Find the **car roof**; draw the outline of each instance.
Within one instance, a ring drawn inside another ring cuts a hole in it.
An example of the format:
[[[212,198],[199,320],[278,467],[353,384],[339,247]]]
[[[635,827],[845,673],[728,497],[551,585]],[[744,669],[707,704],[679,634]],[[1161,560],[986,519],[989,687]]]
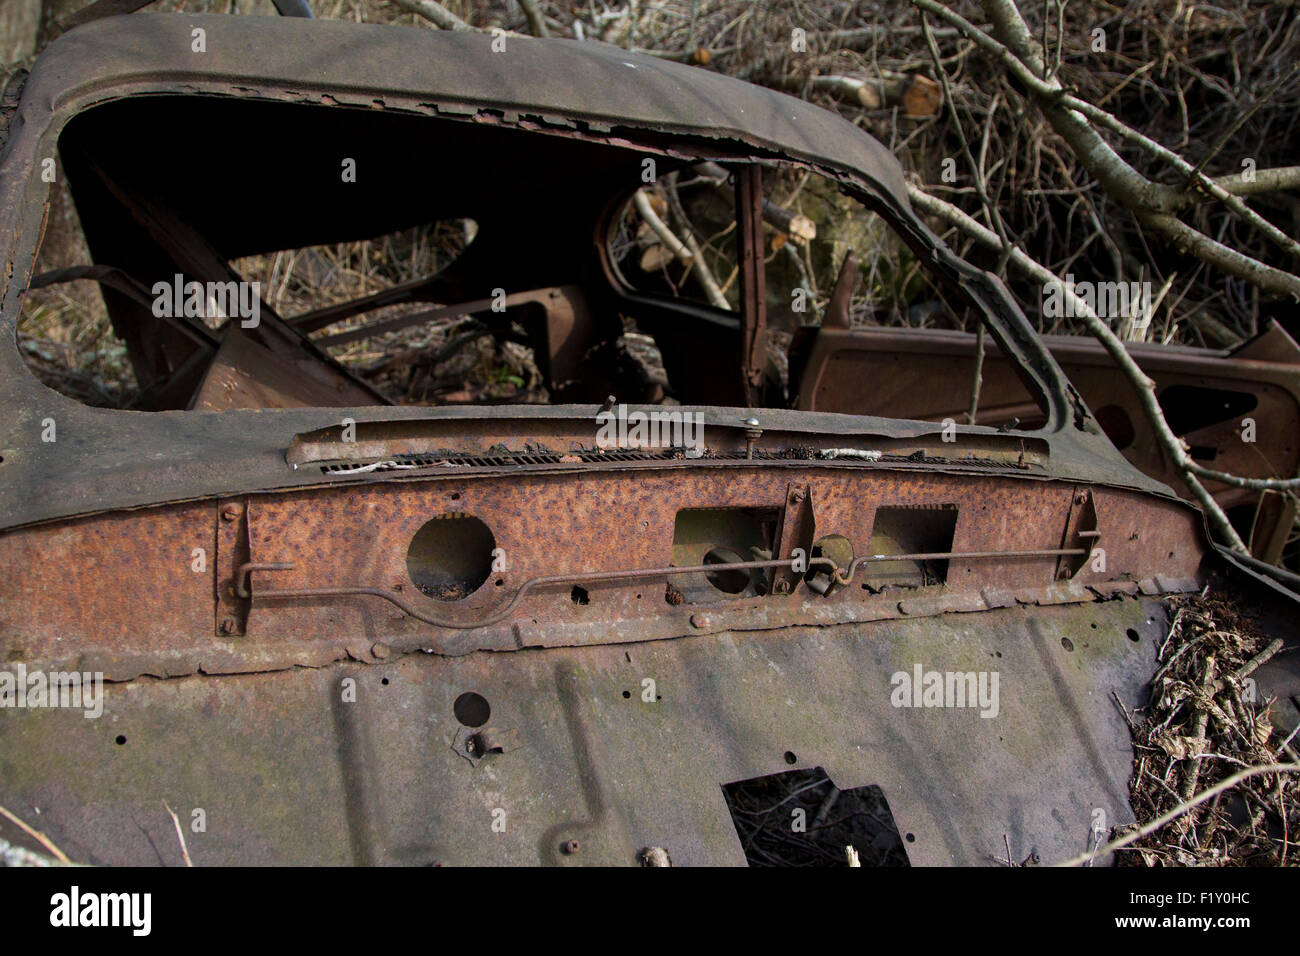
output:
[[[413,98],[449,114],[497,110],[509,119],[524,115],[558,127],[582,123],[590,130],[633,128],[744,145],[756,151],[854,172],[904,207],[908,204],[901,165],[881,143],[840,116],[791,96],[703,69],[597,42],[277,17],[169,14],[135,14],[105,18],[73,29],[56,40],[37,61],[28,80],[26,101],[53,107],[74,88],[110,89],[161,76],[229,85],[231,92],[248,92],[251,83],[298,94],[300,101],[327,94],[337,103],[339,88],[356,90],[359,104],[370,106],[386,97]],[[193,52],[193,30],[203,29],[205,52]]]

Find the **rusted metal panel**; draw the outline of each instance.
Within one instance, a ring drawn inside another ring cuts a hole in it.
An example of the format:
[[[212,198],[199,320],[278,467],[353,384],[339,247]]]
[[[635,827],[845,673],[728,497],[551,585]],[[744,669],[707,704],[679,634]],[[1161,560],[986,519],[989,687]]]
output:
[[[2,537],[4,580],[0,585],[0,659],[7,661],[60,661],[70,664],[102,647],[146,655],[157,673],[166,674],[187,648],[193,654],[195,627],[210,631],[216,544],[211,505],[190,504],[149,511],[109,515],[90,521],[71,522],[39,531],[17,532]]]
[[[1181,432],[1196,458],[1209,468],[1253,478],[1294,476],[1300,468],[1300,347],[1277,325],[1232,353],[1134,343],[1128,349],[1143,370],[1154,379],[1162,397],[1168,388],[1187,387],[1251,396],[1252,404],[1243,412]],[[799,407],[811,410],[865,413],[931,420],[964,419],[974,367],[975,336],[964,332],[926,329],[823,329],[815,335],[801,386]],[[1047,336],[1043,339],[1124,456],[1151,477],[1179,488],[1179,477],[1162,452],[1149,423],[1135,407],[1135,392],[1098,342],[1080,337]],[[980,422],[994,425],[1015,416],[1030,424],[1042,415],[1014,374],[1009,362],[989,345],[984,358]],[[1257,555],[1276,560],[1294,511],[1281,496],[1265,496],[1255,533]],[[1260,505],[1261,493],[1208,480],[1206,484],[1224,508]],[[1243,440],[1243,419],[1253,420],[1253,441]],[[1180,399],[1162,398],[1179,412]]]
[[[75,710],[6,713],[0,802],[20,813],[38,805],[43,830],[76,860],[105,864],[179,864],[172,823],[160,804],[206,810],[207,832],[187,836],[195,864],[296,864],[633,865],[642,846],[665,846],[676,865],[743,864],[744,857],[724,802],[721,784],[791,768],[821,765],[841,789],[876,783],[884,789],[913,865],[992,865],[1007,836],[1016,860],[1035,852],[1047,863],[1085,851],[1096,807],[1115,825],[1130,820],[1125,785],[1132,756],[1128,733],[1111,692],[1130,710],[1138,704],[1167,620],[1157,602],[1129,599],[1072,607],[1017,608],[967,615],[754,634],[719,634],[652,643],[446,658],[415,655],[372,667],[350,664],[274,674],[139,681],[106,687],[104,718],[87,721]],[[998,717],[982,718],[978,709],[898,708],[891,705],[891,677],[919,666],[932,671],[999,671]],[[513,730],[517,747],[473,763],[452,749],[463,728],[452,713],[455,699],[468,690],[482,695],[492,708],[489,726]],[[641,699],[645,679],[655,681],[651,701]],[[579,854],[560,852],[568,840],[580,841]],[[352,703],[345,700],[345,680],[356,682]]]
[[[928,594],[933,613],[979,607],[985,589],[1042,596],[1057,578],[1058,548],[1083,541],[1069,528],[1076,486],[1035,480],[820,467],[770,469],[761,467],[573,474],[424,480],[245,497],[216,504],[190,504],[24,529],[0,537],[0,649],[29,661],[67,662],[83,656],[114,677],[277,668],[340,658],[381,659],[374,646],[454,652],[656,638],[724,628],[763,629],[814,621],[868,620],[899,615],[900,599],[926,596],[915,592],[870,593],[857,580],[822,596],[799,581],[789,594],[734,601],[718,593],[711,603],[674,606],[666,601],[664,576],[601,579],[605,575],[670,566],[677,512],[702,508],[769,508],[782,517],[776,559],[789,559],[788,541],[806,549],[813,533],[844,535],[858,556],[866,556],[878,507],[958,505],[945,585]],[[1202,559],[1197,514],[1184,506],[1117,489],[1090,489],[1104,563],[1088,562],[1072,576],[1068,600],[1086,601],[1122,582],[1161,576],[1194,588]],[[407,556],[417,532],[438,515],[471,515],[485,523],[505,563],[460,601],[439,601],[415,590]],[[372,595],[328,595],[275,599],[276,589],[375,588],[458,627],[428,625]],[[558,575],[586,582],[587,604],[572,601],[568,582],[515,595],[533,578]],[[249,562],[292,566],[252,574],[252,602],[239,597],[240,567]],[[208,548],[206,574],[191,570],[191,550]],[[1006,551],[1033,551],[1037,556],[998,557]],[[126,592],[103,583],[126,581]]]
[[[982,863],[1011,834],[1014,854],[1070,855],[1086,841],[1096,806],[1124,821],[1128,733],[1109,700],[1138,704],[1162,621],[1154,596],[1199,587],[1207,574],[1201,517],[1117,454],[1000,282],[954,256],[909,210],[899,167],[874,140],[827,112],[715,75],[597,45],[518,41],[507,72],[482,35],[215,17],[141,17],[75,30],[50,48],[28,83],[0,163],[0,235],[7,239],[0,331],[12,328],[39,241],[45,187],[32,170],[55,149],[101,191],[92,249],[99,257],[117,234],[146,270],[229,278],[228,260],[327,227],[344,231],[372,221],[343,203],[248,221],[224,208],[217,182],[201,204],[174,170],[175,209],[149,170],[105,152],[95,124],[165,102],[272,121],[266,110],[337,110],[374,124],[475,133],[480,160],[524,133],[550,161],[613,183],[643,155],[733,162],[741,206],[744,316],[711,341],[738,343],[750,404],[762,379],[761,164],[778,159],[827,175],[886,219],[945,282],[966,294],[1041,409],[1041,428],[1022,434],[963,427],[955,443],[930,423],[802,410],[699,408],[708,438],[699,458],[665,444],[598,450],[594,408],[380,409],[353,390],[351,407],[251,411],[246,405],[326,402],[320,390],[349,379],[305,332],[396,299],[376,298],[282,322],[272,311],[255,337],[278,359],[268,375],[231,328],[195,404],[221,414],[136,414],[85,409],[36,386],[12,346],[0,354],[0,657],[16,664],[102,671],[113,683],[106,722],[35,710],[16,716],[0,748],[0,801],[33,806],[62,845],[90,862],[156,862],[145,809],[164,791],[209,812],[208,862],[630,862],[643,845],[667,846],[679,864],[741,861],[720,785],[799,763],[824,766],[839,786],[883,785],[921,863]],[[586,196],[535,268],[569,264],[562,276],[516,275],[515,304],[545,313],[531,332],[553,386],[579,373],[590,326],[613,324],[634,296],[609,279],[595,310],[583,283],[606,267],[588,248],[607,220],[609,196]],[[898,708],[888,688],[912,667],[1007,673],[1001,715]],[[725,519],[689,543],[678,539],[681,514],[722,510],[756,517],[757,536],[731,538]],[[173,394],[199,380],[183,349],[158,360]],[[733,553],[750,586],[712,591],[718,552]],[[454,703],[470,690],[493,703],[476,721]],[[300,355],[312,356],[304,384],[277,386]],[[195,23],[207,29],[209,54],[198,61],[187,51]],[[824,572],[813,588],[794,561],[802,551]],[[841,535],[836,557],[808,553],[822,535]],[[394,291],[401,301],[437,301],[427,285]],[[58,422],[58,441],[34,439],[47,417]],[[477,247],[494,270],[509,249]],[[504,204],[513,221],[555,223]],[[892,582],[870,570],[916,569]]]
[[[264,346],[234,324],[229,330],[189,404],[194,410],[221,411],[238,408],[350,406],[367,397],[356,384],[341,376],[332,383],[321,382],[301,373],[308,359],[297,362]]]

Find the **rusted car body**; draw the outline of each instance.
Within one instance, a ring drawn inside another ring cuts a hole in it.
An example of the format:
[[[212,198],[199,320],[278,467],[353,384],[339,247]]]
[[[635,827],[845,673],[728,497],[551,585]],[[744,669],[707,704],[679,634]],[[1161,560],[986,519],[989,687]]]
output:
[[[174,863],[180,858],[163,802],[207,821],[188,841],[196,863],[635,864],[646,847],[663,847],[676,865],[746,862],[722,786],[802,767],[823,767],[840,790],[879,785],[913,864],[987,864],[994,855],[1066,857],[1087,848],[1097,809],[1124,823],[1132,752],[1122,712],[1139,704],[1167,623],[1161,599],[1230,575],[1241,592],[1290,601],[1279,582],[1231,562],[1208,542],[1201,514],[1122,457],[1002,285],[949,252],[909,209],[899,165],[867,134],[801,101],[704,72],[594,44],[493,37],[320,22],[136,14],[75,29],[48,48],[25,83],[0,154],[4,348],[0,352],[0,648],[7,668],[104,673],[104,717],[56,708],[0,711],[0,804],[32,812],[67,854],[91,863]],[[813,384],[801,408],[759,407],[764,315],[756,181],[775,163],[816,170],[881,216],[979,316],[1039,417],[1025,430],[960,425],[950,436],[927,414],[847,414],[842,390]],[[447,272],[382,298],[477,312],[500,288],[560,402],[549,406],[423,408],[392,405],[331,359],[311,335],[376,303],[280,318],[265,303],[255,330],[159,317],[139,293],[180,273],[203,282],[233,281],[228,262],[243,255],[378,234],[412,222],[463,213],[479,221],[479,238]],[[11,345],[17,313],[33,274],[49,187],[40,171],[51,156],[70,183],[115,329],[129,348],[153,412],[87,408],[38,384]],[[712,160],[735,173],[743,307],[737,316],[635,293],[617,279],[598,240],[650,157],[665,168]],[[701,416],[705,447],[694,455],[668,440],[596,446],[600,402],[633,386],[600,378],[583,358],[621,331],[624,315],[655,336],[686,413]],[[902,708],[891,702],[891,676],[916,669],[1001,675],[997,716],[962,707]],[[356,182],[339,180],[345,158],[356,159]]]

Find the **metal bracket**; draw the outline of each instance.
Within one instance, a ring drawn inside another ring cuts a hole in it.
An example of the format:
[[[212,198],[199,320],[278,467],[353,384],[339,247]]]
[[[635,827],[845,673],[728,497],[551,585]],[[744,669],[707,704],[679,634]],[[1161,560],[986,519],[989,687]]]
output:
[[[766,300],[762,211],[762,168],[756,164],[737,168],[735,178],[735,205],[737,217],[737,247],[739,270],[740,314],[742,331],[741,354],[742,385],[748,406],[755,408],[762,407],[767,356]]]
[[[1100,537],[1094,499],[1090,489],[1080,486],[1074,489],[1061,544],[1062,549],[1082,549],[1082,554],[1062,555],[1057,561],[1056,580],[1070,580],[1087,564]]]
[[[238,570],[251,560],[248,520],[248,499],[220,499],[216,506],[216,532],[217,552],[214,564],[216,597],[215,606],[215,635],[224,638],[240,637],[245,635],[252,598],[238,594]]]
[[[781,524],[777,539],[774,543],[774,558],[783,561],[791,561],[796,548],[802,548],[806,567],[806,562],[810,555],[815,532],[815,520],[810,488],[806,482],[789,482],[781,516]],[[773,568],[771,593],[779,595],[790,594],[795,588],[803,574],[789,566],[781,567]]]

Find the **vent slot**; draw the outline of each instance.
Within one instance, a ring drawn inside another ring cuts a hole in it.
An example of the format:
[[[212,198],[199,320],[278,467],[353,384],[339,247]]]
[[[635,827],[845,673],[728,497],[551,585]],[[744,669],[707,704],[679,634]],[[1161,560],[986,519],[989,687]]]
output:
[[[958,512],[956,504],[931,506],[886,506],[877,508],[867,553],[871,555],[895,555],[945,553],[952,551]],[[909,589],[946,583],[949,560],[917,559],[904,559],[897,561],[875,561],[866,563],[863,587],[872,592],[890,589]]]
[[[677,567],[716,565],[719,570],[676,576],[672,583],[679,602],[703,603],[766,593],[768,580],[763,572],[750,570],[727,570],[727,564],[770,559],[775,535],[780,519],[779,510],[772,508],[723,508],[719,509],[682,509],[676,514],[673,539],[673,565]]]
[[[631,450],[589,450],[583,449],[562,454],[549,452],[525,452],[485,456],[413,454],[399,455],[378,461],[362,462],[336,461],[318,466],[322,474],[342,476],[406,471],[436,467],[487,468],[553,466],[572,463],[571,459],[576,458],[583,463],[627,463],[684,460],[683,449],[643,451]],[[943,466],[957,465],[1005,469],[1011,464],[1003,460],[980,458],[945,458],[914,453],[910,455],[885,454],[875,461],[840,456],[833,461],[836,467],[877,467],[881,464],[919,464]],[[812,448],[772,450],[755,449],[751,456],[746,450],[707,452],[700,458],[693,460],[778,462],[782,461],[815,462],[824,461]]]

